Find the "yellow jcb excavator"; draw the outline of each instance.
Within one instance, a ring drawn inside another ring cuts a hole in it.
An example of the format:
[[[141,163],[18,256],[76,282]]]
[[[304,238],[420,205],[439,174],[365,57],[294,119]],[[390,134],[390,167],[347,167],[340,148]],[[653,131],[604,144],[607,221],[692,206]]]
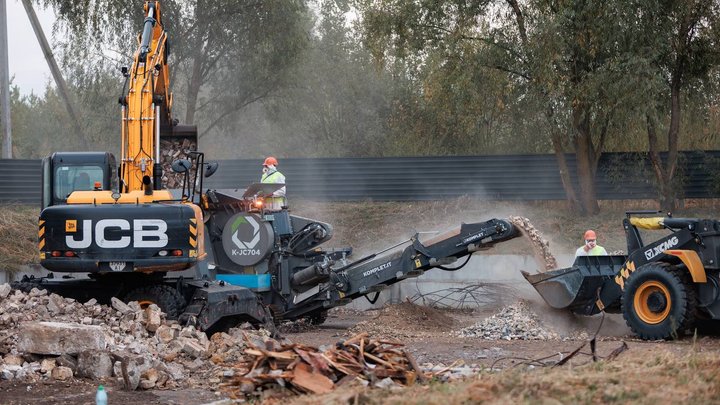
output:
[[[146,1],[144,5],[145,19],[132,66],[123,70],[125,82],[120,100],[122,114],[121,139],[121,155],[118,167],[113,155],[106,152],[58,152],[43,160],[43,177],[42,210],[39,220],[39,249],[42,267],[54,272],[88,273],[91,279],[103,282],[91,284],[93,290],[111,286],[107,294],[133,299],[179,307],[184,300],[178,291],[163,284],[162,280],[166,273],[188,269],[205,256],[203,229],[203,213],[193,200],[197,200],[196,185],[201,187],[203,174],[208,174],[202,153],[187,150],[188,158],[177,161],[174,166],[186,179],[181,196],[175,196],[162,185],[162,168],[160,164],[160,137],[191,137],[196,144],[197,131],[194,126],[178,125],[172,117],[172,99],[168,66],[168,42],[159,1]]]

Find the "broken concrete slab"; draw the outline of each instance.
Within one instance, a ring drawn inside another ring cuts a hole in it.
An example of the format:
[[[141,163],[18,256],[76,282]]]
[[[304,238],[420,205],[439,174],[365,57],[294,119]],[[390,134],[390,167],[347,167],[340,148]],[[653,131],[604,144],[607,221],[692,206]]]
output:
[[[85,377],[93,379],[98,379],[112,376],[113,370],[113,361],[110,354],[105,351],[88,350],[81,352],[78,356],[78,363],[76,375],[80,377]]]
[[[106,348],[105,335],[101,327],[92,325],[83,325],[75,323],[43,322],[26,322],[19,326],[17,349],[20,352],[54,355],[69,354],[76,354],[88,350],[102,350]]]
[[[126,304],[122,301],[115,297],[111,297],[111,304],[113,308],[117,310],[123,314],[133,313],[134,311]]]

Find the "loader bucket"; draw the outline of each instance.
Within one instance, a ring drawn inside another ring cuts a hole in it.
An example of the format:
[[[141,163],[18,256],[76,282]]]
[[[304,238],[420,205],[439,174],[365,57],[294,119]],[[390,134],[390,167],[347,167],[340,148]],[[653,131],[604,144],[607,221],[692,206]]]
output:
[[[570,309],[578,314],[591,315],[597,311],[593,305],[597,298],[598,290],[605,282],[612,281],[614,277],[626,260],[626,256],[590,256],[588,257],[578,257],[572,267],[534,274],[522,272],[527,281],[531,283],[547,304],[556,309]]]

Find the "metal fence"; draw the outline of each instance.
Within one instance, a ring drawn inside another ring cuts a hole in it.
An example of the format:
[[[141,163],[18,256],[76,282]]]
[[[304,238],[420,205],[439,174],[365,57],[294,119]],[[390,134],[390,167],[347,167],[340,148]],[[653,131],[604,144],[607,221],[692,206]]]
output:
[[[335,201],[378,200],[434,200],[452,198],[465,195],[492,200],[561,200],[565,198],[555,155],[495,155],[487,156],[399,157],[387,158],[344,158],[280,159],[280,168],[287,178],[289,198],[297,197]],[[597,195],[599,199],[653,199],[657,197],[654,176],[645,155],[636,153],[607,153],[602,155],[596,175]],[[679,178],[683,185],[683,196],[689,198],[714,198],[720,196],[720,185],[717,178],[720,167],[720,151],[682,152],[680,159]],[[40,160],[0,160],[0,202],[40,203],[41,177]],[[250,183],[259,181],[262,159],[221,160],[219,170],[205,182],[206,188],[242,188]],[[568,154],[567,158],[572,181],[577,182],[575,175],[575,156]]]

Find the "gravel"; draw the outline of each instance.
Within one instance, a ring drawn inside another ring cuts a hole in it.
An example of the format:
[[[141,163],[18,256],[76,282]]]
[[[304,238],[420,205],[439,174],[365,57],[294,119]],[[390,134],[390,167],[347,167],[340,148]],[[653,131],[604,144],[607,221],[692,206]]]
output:
[[[522,301],[506,307],[496,314],[489,317],[479,322],[472,326],[464,328],[457,332],[458,336],[472,338],[479,338],[489,340],[544,340],[559,339],[559,335],[551,329],[546,328],[541,325],[536,314],[531,311],[525,302]]]

